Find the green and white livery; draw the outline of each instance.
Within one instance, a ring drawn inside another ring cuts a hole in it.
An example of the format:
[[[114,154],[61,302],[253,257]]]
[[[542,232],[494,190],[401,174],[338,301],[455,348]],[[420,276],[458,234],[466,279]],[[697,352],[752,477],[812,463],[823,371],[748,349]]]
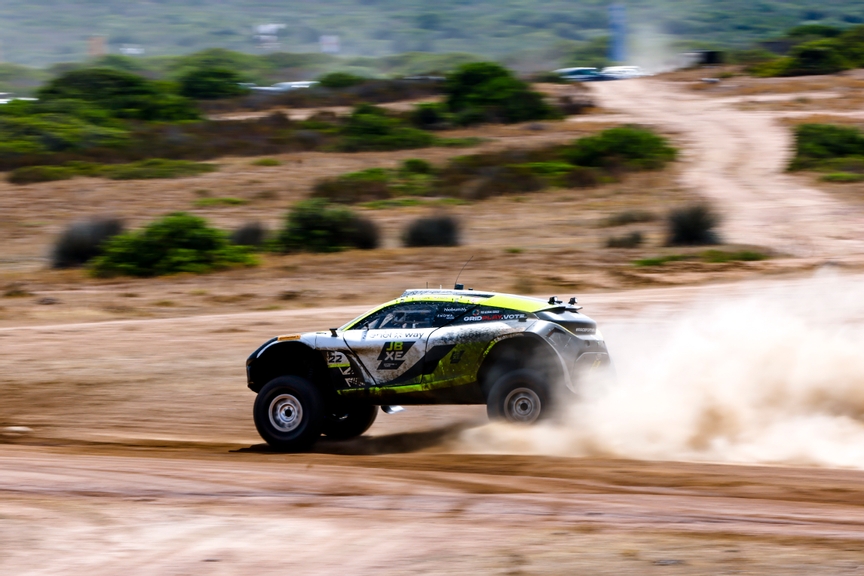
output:
[[[262,437],[276,449],[298,450],[307,448],[322,434],[337,440],[363,434],[373,422],[380,406],[388,413],[402,405],[433,404],[486,404],[490,418],[530,424],[550,415],[562,394],[576,394],[586,374],[610,364],[607,349],[595,322],[581,313],[574,297],[567,304],[553,297],[548,300],[473,290],[420,290],[407,290],[401,297],[375,308],[339,328],[324,331],[280,336],[263,343],[246,361],[248,387],[258,394],[254,409],[255,424]]]

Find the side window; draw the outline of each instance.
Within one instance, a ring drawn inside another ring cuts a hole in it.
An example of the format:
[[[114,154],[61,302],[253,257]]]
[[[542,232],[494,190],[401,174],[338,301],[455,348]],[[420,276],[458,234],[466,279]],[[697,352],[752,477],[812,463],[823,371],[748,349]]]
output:
[[[360,324],[364,324],[370,329],[420,329],[437,327],[436,320],[438,308],[438,303],[412,303],[396,305],[380,311]]]

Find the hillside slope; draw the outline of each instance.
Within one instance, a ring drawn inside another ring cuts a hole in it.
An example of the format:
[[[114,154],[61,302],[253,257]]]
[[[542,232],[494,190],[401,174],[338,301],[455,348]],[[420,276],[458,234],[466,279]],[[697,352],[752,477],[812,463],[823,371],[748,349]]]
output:
[[[564,41],[585,41],[604,33],[607,27],[606,0],[442,0],[431,5],[420,0],[330,0],[318,3],[299,0],[196,0],[184,3],[153,0],[132,3],[115,0],[0,0],[0,44],[4,61],[35,65],[82,59],[87,54],[87,37],[104,34],[113,53],[125,44],[139,45],[152,55],[182,53],[213,46],[251,52],[257,49],[253,26],[266,23],[281,23],[287,26],[280,33],[280,49],[288,51],[317,51],[321,34],[339,34],[344,54],[378,55],[409,51],[466,51],[490,57],[533,49],[542,49]],[[762,0],[754,3],[743,0],[633,0],[629,2],[631,22],[681,39],[739,44],[772,35],[803,22],[814,21],[837,25],[864,22],[864,0],[841,0],[820,6],[808,0]]]

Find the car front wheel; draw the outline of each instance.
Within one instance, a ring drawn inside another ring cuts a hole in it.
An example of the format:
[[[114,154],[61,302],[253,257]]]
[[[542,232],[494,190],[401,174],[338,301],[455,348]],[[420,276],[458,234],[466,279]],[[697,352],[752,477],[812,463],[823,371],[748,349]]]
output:
[[[257,395],[253,410],[255,425],[260,435],[269,445],[278,450],[295,452],[306,450],[317,440],[321,433],[324,419],[323,401],[320,391],[309,381],[297,376],[281,376],[267,383]]]

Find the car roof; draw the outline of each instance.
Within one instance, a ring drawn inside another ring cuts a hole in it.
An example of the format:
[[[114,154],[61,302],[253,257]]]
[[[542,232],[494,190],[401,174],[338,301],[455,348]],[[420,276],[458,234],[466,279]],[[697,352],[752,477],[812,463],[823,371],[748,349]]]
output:
[[[388,305],[403,302],[422,302],[427,301],[459,303],[499,307],[528,312],[535,312],[556,307],[545,300],[532,297],[485,291],[465,290],[429,289],[411,289],[405,291],[401,297],[384,305]]]
[[[366,312],[342,326],[339,330],[345,330],[370,314],[396,304],[409,303],[438,302],[468,305],[472,307],[480,305],[503,308],[528,313],[534,313],[546,310],[561,309],[563,304],[559,301],[552,305],[548,300],[533,297],[484,291],[464,290],[430,289],[408,289],[399,298],[383,303]]]

